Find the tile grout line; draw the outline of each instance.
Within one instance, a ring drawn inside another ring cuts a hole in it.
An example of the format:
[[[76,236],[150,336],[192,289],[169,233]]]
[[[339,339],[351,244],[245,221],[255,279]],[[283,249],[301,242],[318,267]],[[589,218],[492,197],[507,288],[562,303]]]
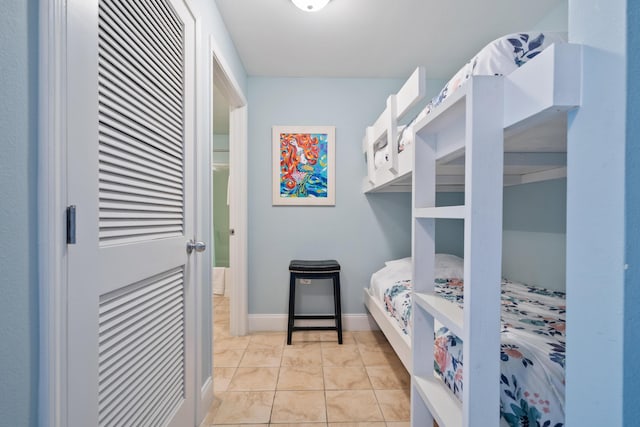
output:
[[[370,374],[364,362],[363,356],[363,352],[366,346],[371,343],[366,342],[356,339],[356,335],[352,335],[353,343],[356,344],[359,361],[367,376],[368,385],[373,392],[376,405],[382,416],[381,424],[386,425],[388,421],[384,418],[384,414],[380,405],[380,401],[377,394]],[[325,420],[323,424],[327,426],[329,424],[328,407],[327,385],[326,378],[327,373],[326,369],[330,367],[324,364],[329,360],[324,356],[327,349],[322,345],[324,342],[321,337],[319,341],[319,348],[321,381],[324,399],[324,406]],[[276,380],[273,392],[269,414],[268,425],[272,425],[277,426],[277,424],[273,424],[275,398],[278,391],[278,382],[283,371],[283,363],[285,362],[284,351],[286,347],[283,340],[280,347],[279,362],[277,371]],[[251,341],[249,341],[241,350],[240,360],[236,366],[231,367],[233,371],[229,384],[230,385],[238,371],[240,367],[241,361],[247,354]],[[252,424],[247,421],[240,424]],[[299,365],[293,365],[294,368]]]

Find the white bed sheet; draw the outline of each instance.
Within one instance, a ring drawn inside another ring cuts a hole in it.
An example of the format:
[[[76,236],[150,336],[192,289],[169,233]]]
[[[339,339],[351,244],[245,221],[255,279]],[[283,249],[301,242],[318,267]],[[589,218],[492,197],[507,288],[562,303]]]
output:
[[[409,257],[408,261],[389,262],[385,267],[372,274],[370,284],[370,288],[374,296],[380,301],[384,301],[384,294],[390,284],[401,280],[405,280],[412,277],[412,265]]]

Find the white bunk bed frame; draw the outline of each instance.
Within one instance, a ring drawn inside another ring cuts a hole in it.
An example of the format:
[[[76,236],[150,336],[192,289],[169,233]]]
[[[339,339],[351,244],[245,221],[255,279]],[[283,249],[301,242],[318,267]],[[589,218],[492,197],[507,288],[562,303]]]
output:
[[[382,302],[375,296],[374,296],[369,288],[365,288],[364,293],[365,304],[378,326],[385,336],[403,364],[410,374],[412,371],[412,362],[411,337],[403,332],[396,321],[391,318],[385,309]]]
[[[412,376],[411,427],[431,426],[434,420],[441,426],[483,427],[500,425],[499,396],[500,302],[503,186],[549,179],[566,176],[566,113],[580,105],[582,48],[578,45],[559,44],[550,46],[526,64],[507,76],[474,76],[414,126],[412,181],[413,197],[412,243],[413,265],[413,329],[410,343],[392,335],[403,334],[381,305],[366,290],[365,303]],[[434,294],[435,222],[439,218],[464,219],[464,309]],[[436,319],[463,340],[463,397],[461,403],[434,373],[434,323]],[[465,204],[460,206],[435,207],[435,192],[454,188],[465,192]],[[379,184],[364,191],[385,191],[392,183]]]
[[[530,67],[526,64],[505,78],[504,119],[504,170],[503,185],[508,186],[566,177],[566,114],[556,114],[564,111],[562,103],[579,89],[579,77],[569,76],[552,79],[540,78],[534,75],[542,65]],[[412,178],[415,142],[405,145],[402,152],[397,152],[398,122],[411,106],[423,98],[425,81],[424,72],[420,67],[412,75],[398,93],[389,97],[387,107],[372,126],[367,128],[363,146],[367,159],[367,172],[363,185],[363,192],[411,192],[413,187]],[[451,148],[450,152],[437,159],[437,191],[464,192],[464,157]],[[542,71],[556,73],[570,67],[564,60],[567,43],[549,46],[546,58],[553,57],[551,66],[558,68]],[[374,163],[375,146],[386,138],[393,145],[388,162],[377,169]],[[539,82],[540,86],[529,85],[530,81]],[[429,116],[444,108],[438,106]],[[544,60],[531,61],[536,65]],[[409,105],[403,109],[395,107]],[[544,122],[544,127],[536,125]],[[418,123],[413,123],[414,131]],[[562,110],[556,112],[556,106]],[[567,56],[566,62],[572,60]]]
[[[413,167],[413,150],[412,145],[399,154],[397,148],[399,133],[398,123],[414,106],[424,98],[426,87],[425,69],[419,66],[406,81],[397,94],[392,94],[387,98],[386,107],[371,127],[367,127],[363,143],[363,150],[367,159],[367,175],[363,184],[363,191],[399,191],[407,191],[406,186],[411,184],[410,174]],[[384,163],[379,169],[375,165],[375,156],[376,146],[385,141],[389,146],[389,161]],[[403,178],[408,179],[405,183],[399,183]]]

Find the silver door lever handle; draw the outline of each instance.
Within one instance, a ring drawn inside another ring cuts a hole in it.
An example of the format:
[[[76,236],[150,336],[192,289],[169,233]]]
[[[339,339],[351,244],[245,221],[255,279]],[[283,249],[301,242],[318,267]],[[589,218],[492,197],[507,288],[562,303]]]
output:
[[[187,254],[191,254],[194,250],[197,252],[202,252],[206,250],[206,243],[199,241],[190,240],[187,244]]]

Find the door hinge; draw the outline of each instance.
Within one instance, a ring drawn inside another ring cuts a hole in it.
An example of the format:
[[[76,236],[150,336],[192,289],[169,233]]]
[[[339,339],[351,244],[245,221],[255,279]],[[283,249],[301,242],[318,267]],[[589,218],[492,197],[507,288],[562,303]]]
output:
[[[72,205],[67,207],[66,212],[66,223],[67,221],[66,236],[67,244],[76,244],[76,205]]]

